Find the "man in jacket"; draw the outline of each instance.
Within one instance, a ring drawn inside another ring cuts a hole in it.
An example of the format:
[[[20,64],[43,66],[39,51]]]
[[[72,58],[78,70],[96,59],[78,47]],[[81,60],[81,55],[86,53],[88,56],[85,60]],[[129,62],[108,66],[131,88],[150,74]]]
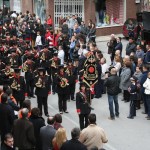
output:
[[[20,119],[15,120],[14,123],[13,128],[14,142],[14,146],[20,150],[32,150],[35,146],[35,145],[34,128],[32,123],[28,120],[28,116],[29,110],[27,108],[23,108],[21,111],[22,118]]]
[[[41,142],[42,146],[42,150],[52,150],[53,149],[52,145],[52,141],[55,135],[56,131],[53,126],[54,125],[54,121],[55,121],[54,117],[50,116],[52,117],[48,117],[47,121],[48,125],[43,127],[41,127],[40,132]]]
[[[90,114],[88,117],[89,122],[89,126],[81,131],[81,134],[79,138],[79,141],[84,144],[87,148],[89,150],[95,146],[99,149],[103,148],[103,143],[107,143],[108,141],[108,140],[105,133],[104,129],[96,125],[96,115],[94,114]]]
[[[116,114],[116,117],[119,117],[119,110],[118,97],[119,89],[120,79],[117,75],[117,72],[115,68],[113,68],[110,70],[110,74],[109,78],[107,74],[106,76],[106,80],[105,83],[104,83],[107,88],[108,100],[109,105],[110,115],[109,119],[114,120],[115,118],[115,116]],[[114,115],[113,103],[114,101],[115,106],[115,115]]]
[[[87,150],[86,146],[84,145],[78,140],[80,135],[80,129],[78,128],[73,128],[71,132],[72,139],[67,141],[64,143],[63,144],[60,149],[61,150]]]
[[[5,134],[10,133],[12,129],[13,123],[13,122],[15,118],[14,112],[12,108],[8,103],[7,96],[8,95],[4,93],[4,95],[3,93],[1,97],[0,110],[0,127],[1,137],[1,141],[4,141]]]

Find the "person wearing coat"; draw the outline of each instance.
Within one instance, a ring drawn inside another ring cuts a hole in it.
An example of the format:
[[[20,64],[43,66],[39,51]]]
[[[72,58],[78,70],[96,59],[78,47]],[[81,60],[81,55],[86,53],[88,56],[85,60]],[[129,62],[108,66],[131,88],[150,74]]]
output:
[[[15,148],[19,148],[19,150],[21,149],[24,150],[32,150],[35,146],[35,144],[36,140],[35,142],[34,129],[33,124],[28,120],[28,116],[29,110],[27,108],[23,108],[21,111],[22,118],[18,119],[14,121],[13,129],[12,131],[14,139],[14,144]]]
[[[119,87],[122,91],[123,89],[123,101],[128,102],[129,102],[130,96],[129,92],[128,91],[128,87],[130,86],[131,82],[130,83],[131,72],[131,68],[130,70],[131,66],[131,62],[129,61],[125,62],[124,63],[124,67],[122,69],[120,76],[120,86]]]
[[[0,129],[1,137],[1,141],[4,141],[5,134],[10,133],[12,129],[13,124],[15,117],[14,111],[10,105],[9,106],[8,102],[7,98],[8,100],[7,94],[3,93],[5,94],[2,94],[1,98],[0,109]]]
[[[77,94],[76,92],[76,106],[77,112],[79,116],[80,129],[82,130],[83,129],[87,127],[88,125],[88,116],[90,113],[91,112],[91,108],[89,102],[87,100],[86,87],[84,83],[82,81],[80,84],[80,90]]]
[[[20,73],[21,69],[19,68],[15,68],[14,71],[15,73],[12,79],[11,78],[11,82],[10,86],[13,92],[13,95],[17,102],[18,105],[18,103],[20,104],[20,108],[22,108],[22,104],[25,99],[26,87],[25,81],[23,76],[20,76],[21,72]]]
[[[40,111],[39,108],[35,108],[37,107],[33,108],[32,107],[31,114],[30,119],[29,117],[30,122],[32,122],[34,129],[34,133],[36,140],[36,147],[35,145],[36,149],[37,150],[41,150],[42,148],[42,146],[40,138],[40,128],[44,126],[45,126],[45,122],[44,117],[43,119],[40,115]]]
[[[52,150],[53,148],[52,141],[56,133],[56,130],[54,128],[54,124],[55,120],[54,117],[51,116],[47,118],[47,124],[49,125],[40,128],[40,136],[42,145],[42,149],[40,150]]]
[[[150,120],[150,72],[149,72],[146,80],[143,85],[143,86],[145,89],[144,93],[146,94],[146,98],[147,110],[147,117],[146,115],[147,120]]]

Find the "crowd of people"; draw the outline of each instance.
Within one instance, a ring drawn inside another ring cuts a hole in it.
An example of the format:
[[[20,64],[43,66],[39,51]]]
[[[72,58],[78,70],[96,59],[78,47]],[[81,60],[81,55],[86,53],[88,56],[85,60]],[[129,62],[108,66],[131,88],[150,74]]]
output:
[[[150,53],[150,45],[148,45],[142,40],[138,46],[133,37],[129,37],[129,42],[126,48],[126,55],[123,57],[122,51],[123,47],[120,36],[116,38],[114,34],[111,35],[111,38],[107,45],[109,53],[111,57],[111,64],[107,63],[106,59],[98,48],[95,40],[96,34],[95,24],[90,19],[88,26],[76,15],[66,18],[60,17],[59,28],[55,29],[50,14],[43,24],[38,16],[29,12],[17,14],[15,11],[6,13],[4,10],[0,10],[0,17],[2,24],[0,43],[0,83],[2,87],[0,91],[0,130],[2,145],[2,150],[7,150],[17,148],[20,150],[47,150],[51,149],[58,150],[78,149],[85,150],[99,150],[103,148],[103,143],[107,143],[108,140],[104,130],[96,125],[96,115],[91,113],[92,108],[91,105],[93,98],[101,98],[107,91],[110,114],[109,120],[113,120],[119,117],[119,112],[118,95],[123,90],[123,101],[130,102],[129,119],[133,119],[136,115],[136,109],[140,109],[141,103],[144,103],[144,110],[143,114],[147,114],[146,118],[150,121],[150,75],[149,71]],[[79,117],[79,122],[80,128],[73,128],[71,132],[72,139],[68,141],[65,127],[61,126],[63,113],[68,113],[67,104],[70,100],[75,101],[77,113]],[[58,94],[58,113],[54,117],[49,115],[47,101],[49,94]],[[97,78],[97,82],[89,87],[84,79],[88,73],[92,73],[95,71]],[[96,71],[90,66],[86,72],[86,62],[90,57],[90,61],[96,65]],[[32,108],[30,98],[37,98],[37,108]],[[76,85],[80,82],[79,92],[75,93]],[[43,112],[47,118],[47,126],[42,116]],[[113,106],[113,101],[115,105],[115,112]],[[44,111],[42,109],[44,105]]]

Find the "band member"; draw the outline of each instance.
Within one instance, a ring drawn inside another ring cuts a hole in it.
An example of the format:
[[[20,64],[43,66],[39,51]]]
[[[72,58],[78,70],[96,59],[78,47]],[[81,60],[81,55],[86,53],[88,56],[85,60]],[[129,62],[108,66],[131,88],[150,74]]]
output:
[[[46,72],[47,70],[48,75],[51,75],[51,69],[49,67],[49,62],[50,64],[49,60],[52,58],[52,54],[48,49],[48,45],[44,45],[44,49],[40,51],[39,55],[40,61],[41,62],[40,65],[41,67],[45,68]]]
[[[64,70],[64,66],[62,65],[60,65],[58,71],[57,77],[56,80],[57,86],[58,100],[59,110],[60,114],[63,114],[63,112],[68,113],[67,109],[67,105],[68,89],[68,85],[69,85],[68,81],[68,77]]]
[[[60,59],[58,57],[58,53],[54,53],[53,56],[54,57],[50,60],[51,68],[52,82],[52,93],[55,94],[56,92],[56,76],[58,71],[58,67],[61,63]]]
[[[69,90],[68,100],[70,100],[71,97],[71,100],[75,101],[74,95],[75,93],[75,88],[77,77],[77,67],[76,67],[73,65],[71,59],[68,63],[68,67],[67,65],[65,72],[67,73],[69,82],[69,86],[68,90]]]
[[[10,86],[13,91],[13,95],[17,102],[17,104],[20,104],[20,108],[22,108],[22,104],[25,99],[26,86],[25,83],[24,77],[20,75],[21,73],[21,69],[17,68],[14,68],[14,74],[12,80],[11,78],[11,82]]]
[[[35,94],[37,95],[37,99],[38,107],[39,108],[41,112],[40,113],[42,117],[42,103],[44,107],[44,112],[45,116],[49,117],[47,116],[49,116],[48,111],[48,107],[47,102],[48,94],[50,90],[50,86],[51,82],[49,77],[50,76],[46,75],[46,72],[44,68],[38,68],[38,74],[35,78],[35,88],[36,86]]]
[[[10,62],[6,62],[6,65],[5,70],[4,68],[1,72],[1,76],[3,81],[3,85],[10,85],[10,81],[13,76],[14,71],[15,70],[11,68],[11,63]]]
[[[34,73],[35,68],[35,64],[33,60],[32,62],[32,57],[30,56],[28,56],[27,59],[23,64],[23,68],[22,68],[25,73],[26,86],[27,90],[26,88],[27,91],[27,93],[29,100],[31,97],[35,98],[34,93],[34,79],[35,71]]]
[[[76,106],[77,112],[79,116],[80,129],[82,130],[83,129],[87,127],[88,125],[88,115],[90,114],[91,110],[90,103],[88,101],[87,96],[87,92],[86,88],[85,83],[81,82],[80,85],[80,89],[78,90],[81,90],[77,93],[76,94]]]

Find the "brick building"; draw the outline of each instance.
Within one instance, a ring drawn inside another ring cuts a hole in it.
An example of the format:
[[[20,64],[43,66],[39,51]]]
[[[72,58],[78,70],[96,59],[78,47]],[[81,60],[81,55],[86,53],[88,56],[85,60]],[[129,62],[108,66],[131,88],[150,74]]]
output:
[[[95,21],[97,28],[97,35],[108,35],[112,33],[117,34],[122,32],[122,26],[124,22],[127,18],[136,18],[136,14],[139,10],[138,9],[140,4],[136,2],[138,1],[136,0],[10,0],[10,5],[11,10],[21,11],[24,12],[28,10],[33,13],[33,12],[43,20],[50,14],[51,15],[56,26],[56,28],[58,24],[58,20],[59,16],[67,17],[73,14],[78,14],[79,17],[82,17],[82,21],[83,19],[87,25],[90,18],[94,23]]]

